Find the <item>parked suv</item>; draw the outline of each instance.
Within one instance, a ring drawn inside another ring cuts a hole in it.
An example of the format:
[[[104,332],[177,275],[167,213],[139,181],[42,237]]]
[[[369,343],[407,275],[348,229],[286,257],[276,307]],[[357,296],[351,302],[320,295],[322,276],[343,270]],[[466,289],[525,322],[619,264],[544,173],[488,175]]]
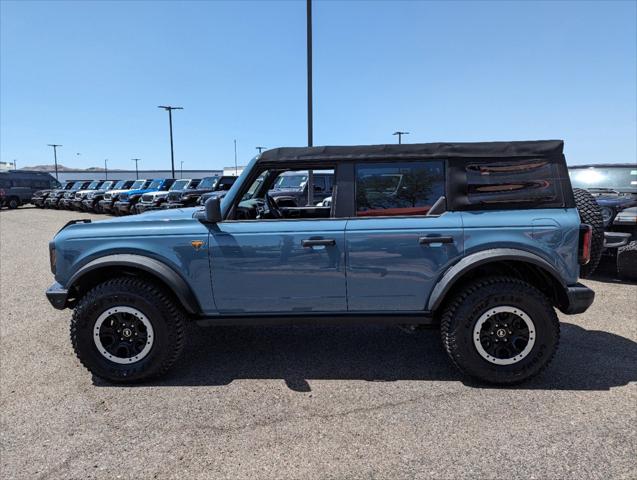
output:
[[[197,205],[203,197],[210,195],[224,195],[230,189],[237,177],[228,176],[216,177],[205,177],[194,191],[186,192],[171,192],[168,196],[168,202],[162,207],[167,208],[174,208],[191,207]]]
[[[115,203],[119,198],[120,194],[132,191],[147,189],[153,180],[147,179],[138,179],[132,182],[127,181],[125,185],[118,189],[114,189],[103,194],[103,199],[98,202],[98,208],[103,213],[116,213],[113,208]]]
[[[131,190],[120,194],[118,200],[114,203],[113,210],[116,215],[132,214],[137,213],[135,209],[136,204],[140,201],[142,195],[157,191],[168,191],[169,189],[175,181],[175,179],[154,179],[147,188],[138,190]]]
[[[386,322],[440,327],[443,344],[454,364],[467,374],[490,383],[511,384],[533,377],[548,365],[558,346],[560,329],[555,307],[567,315],[584,312],[593,302],[594,292],[578,282],[580,266],[588,261],[592,230],[580,220],[568,176],[561,141],[460,143],[270,149],[251,161],[224,199],[210,198],[204,208],[162,210],[138,216],[93,223],[85,221],[65,226],[50,243],[51,268],[57,281],[46,291],[51,304],[58,309],[72,308],[71,341],[80,361],[95,375],[116,382],[135,382],[165,373],[181,353],[188,320],[208,325],[314,322]],[[268,192],[287,173],[310,170],[333,171],[335,195],[331,206],[278,206]]]
[[[134,181],[132,180],[113,180],[111,181],[106,181],[97,189],[91,191],[83,198],[81,206],[82,210],[87,211],[91,211],[97,213],[101,213],[101,210],[99,206],[99,201],[103,199],[105,193],[120,189],[124,189],[130,187]]]
[[[601,207],[601,214],[596,220],[589,222],[603,233],[603,241],[604,255],[613,259],[616,263],[618,273],[622,277],[633,279],[637,279],[637,166],[633,164],[617,164],[569,166],[569,172],[574,189],[577,195],[588,196]]]
[[[44,189],[48,191],[60,187],[60,183],[52,176],[48,173],[42,172],[21,171],[0,172],[0,199],[0,207],[5,206],[11,209],[17,208],[21,205],[31,203],[35,194]]]
[[[274,199],[278,206],[291,206],[291,207],[308,205],[308,181],[309,173],[306,171],[298,172],[287,172],[279,176],[269,193],[270,197]],[[311,204],[316,205],[332,195],[333,174],[326,172],[313,172],[313,178],[314,192]]]
[[[137,213],[142,213],[146,211],[155,210],[159,208],[168,201],[168,196],[173,194],[181,196],[182,194],[187,193],[194,192],[201,181],[200,179],[179,179],[174,182],[168,191],[164,190],[160,190],[143,194],[140,199],[135,208]]]
[[[89,180],[81,180],[73,182],[68,188],[61,189],[51,193],[47,198],[45,202],[45,207],[50,208],[57,208],[55,209],[65,208],[69,201],[71,201],[75,193],[80,190],[85,189],[92,182]]]
[[[79,211],[83,210],[82,208],[84,199],[86,198],[89,193],[100,190],[104,188],[108,188],[112,183],[112,181],[98,180],[94,180],[84,189],[77,191],[69,203],[68,208]]]

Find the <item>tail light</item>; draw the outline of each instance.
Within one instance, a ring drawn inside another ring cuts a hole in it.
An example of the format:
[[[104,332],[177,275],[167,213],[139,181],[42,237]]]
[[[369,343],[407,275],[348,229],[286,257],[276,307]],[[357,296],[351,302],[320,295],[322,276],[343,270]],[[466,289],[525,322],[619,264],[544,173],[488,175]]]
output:
[[[579,238],[578,260],[580,265],[585,265],[589,263],[590,259],[591,248],[592,238],[592,226],[585,224],[580,225]]]

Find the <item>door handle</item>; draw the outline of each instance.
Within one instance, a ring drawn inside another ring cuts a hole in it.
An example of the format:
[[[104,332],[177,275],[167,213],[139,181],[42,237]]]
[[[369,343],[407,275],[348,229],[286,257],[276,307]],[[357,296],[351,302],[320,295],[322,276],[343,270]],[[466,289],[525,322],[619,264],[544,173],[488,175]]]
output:
[[[335,246],[337,242],[333,239],[306,239],[301,242],[303,248],[309,248],[317,246]]]
[[[454,243],[454,240],[452,236],[427,236],[419,238],[419,244],[423,245],[427,245],[437,243],[444,243],[442,244]]]

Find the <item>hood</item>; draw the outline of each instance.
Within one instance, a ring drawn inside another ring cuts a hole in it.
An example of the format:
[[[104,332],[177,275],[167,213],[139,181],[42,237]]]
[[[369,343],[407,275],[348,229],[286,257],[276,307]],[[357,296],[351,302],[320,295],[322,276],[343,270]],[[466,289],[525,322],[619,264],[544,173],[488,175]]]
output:
[[[153,211],[138,215],[96,221],[89,223],[79,223],[70,225],[57,233],[53,241],[57,244],[62,244],[67,241],[72,240],[83,242],[87,239],[119,238],[125,243],[127,238],[150,236],[154,237],[173,234],[177,235],[194,233],[202,234],[202,223],[192,217],[197,208],[187,208],[185,209],[174,209]]]
[[[159,191],[155,189],[140,189],[136,190],[127,190],[122,193],[126,193],[128,197],[132,196],[133,195],[142,195],[148,193],[155,192]]]

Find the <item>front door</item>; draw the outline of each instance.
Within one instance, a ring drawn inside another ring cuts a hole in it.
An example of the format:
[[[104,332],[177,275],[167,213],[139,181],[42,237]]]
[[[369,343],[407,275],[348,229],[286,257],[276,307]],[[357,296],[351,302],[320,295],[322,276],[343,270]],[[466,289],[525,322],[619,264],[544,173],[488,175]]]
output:
[[[312,219],[308,220],[268,219],[267,220],[225,221],[211,227],[209,249],[214,298],[219,313],[280,313],[343,312],[347,310],[346,297],[344,251],[345,219]]]
[[[346,229],[348,310],[352,312],[361,311],[423,311],[430,292],[441,273],[461,256],[463,251],[463,232],[461,215],[455,212],[447,212],[440,215],[428,215],[430,207],[444,194],[444,162],[440,160],[421,160],[411,162],[361,163],[355,166],[356,192],[355,218],[349,219]]]

